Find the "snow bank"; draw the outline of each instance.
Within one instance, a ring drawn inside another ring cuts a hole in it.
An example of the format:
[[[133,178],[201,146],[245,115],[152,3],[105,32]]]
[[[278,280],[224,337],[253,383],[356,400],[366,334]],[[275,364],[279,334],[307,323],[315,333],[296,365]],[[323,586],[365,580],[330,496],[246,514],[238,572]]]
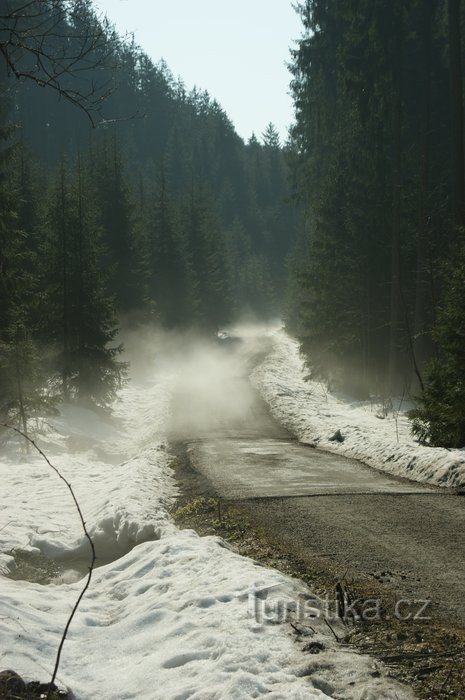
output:
[[[369,403],[341,399],[328,392],[321,383],[303,379],[307,375],[297,342],[289,337],[281,328],[270,333],[273,343],[272,350],[252,374],[252,381],[269,405],[274,416],[303,442],[315,445],[322,449],[357,459],[373,467],[403,477],[444,487],[457,487],[465,485],[465,450],[452,450],[422,446],[415,442],[411,436],[409,422],[404,412],[382,418],[380,407]],[[338,429],[342,434],[344,442],[331,440]]]
[[[72,485],[96,548],[98,563],[110,561],[130,550],[136,544],[159,537],[165,530],[174,528],[167,519],[164,510],[177,493],[169,468],[165,447],[160,441],[160,417],[167,413],[170,377],[151,386],[130,387],[123,392],[115,413],[126,411],[128,418],[118,426],[107,422],[96,414],[83,409],[66,407],[61,417],[52,423],[39,442],[54,464]],[[83,534],[79,518],[66,486],[33,449],[27,457],[18,449],[0,462],[0,477],[2,485],[2,509],[0,531],[0,553],[18,550],[22,552],[39,553],[56,560],[80,560],[88,556],[88,543]],[[67,444],[93,445],[93,449],[71,453],[64,451]],[[12,564],[11,559],[3,557],[3,564]],[[123,461],[117,462],[118,455]]]
[[[284,594],[292,594],[292,582],[277,572],[264,569],[224,548],[216,538],[200,538],[190,530],[170,534],[158,542],[141,544],[121,559],[98,570],[73,624],[64,648],[59,680],[72,688],[78,698],[97,698],[101,700],[194,698],[208,700],[219,698],[283,698],[309,700],[334,696],[348,698],[407,698],[411,695],[377,674],[378,666],[370,659],[352,652],[342,652],[321,632],[311,638],[325,644],[326,651],[305,658],[291,639],[288,626],[267,625],[257,626],[250,619],[247,592],[252,582],[260,580],[266,585],[282,583]],[[2,585],[2,613],[0,617],[0,634],[3,641],[3,666],[13,668],[26,676],[43,678],[50,667],[65,620],[77,592],[77,585],[42,588],[36,585],[3,580]]]
[[[312,621],[315,631],[309,640],[321,643],[321,653],[303,655],[289,623],[257,619],[251,609],[251,589],[271,587],[268,602],[283,601],[290,611],[303,590],[299,582],[231,552],[220,539],[176,529],[167,511],[176,493],[164,437],[175,376],[167,373],[150,383],[133,383],[123,392],[116,411],[121,423],[111,425],[90,412],[68,408],[38,441],[52,461],[72,483],[97,547],[100,567],[95,570],[90,587],[74,619],[64,648],[57,681],[71,688],[77,699],[121,700],[126,697],[141,700],[203,700],[255,698],[310,700],[332,697],[371,700],[412,698],[412,694],[390,679],[372,658],[339,648],[322,619]],[[14,564],[11,551],[38,552],[58,560],[85,559],[86,545],[66,487],[35,454],[22,455],[16,450],[0,462],[3,497],[0,519],[0,544],[5,572]],[[2,668],[12,668],[28,679],[46,680],[50,676],[64,625],[82,585],[82,581],[47,586],[1,577],[0,636],[2,643]]]

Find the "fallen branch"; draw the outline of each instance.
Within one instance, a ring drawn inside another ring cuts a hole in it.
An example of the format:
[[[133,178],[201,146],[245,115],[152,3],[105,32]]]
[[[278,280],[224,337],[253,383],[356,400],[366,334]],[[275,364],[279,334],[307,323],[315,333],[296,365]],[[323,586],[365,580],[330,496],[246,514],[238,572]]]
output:
[[[32,438],[19,429],[6,423],[1,423],[0,425],[5,428],[13,431],[21,436],[32,445],[43,458],[49,466],[66,485],[70,492],[80,519],[84,534],[89,543],[91,550],[91,560],[88,575],[85,584],[78,597],[69,616],[63,632],[57,652],[53,673],[47,693],[46,700],[50,700],[54,687],[55,680],[58,672],[62,650],[69,628],[80,603],[90,584],[93,570],[96,558],[95,547],[91,537],[87,529],[83,514],[72,487],[70,483],[50,461],[43,451],[35,442]]]
[[[341,641],[333,628],[325,616],[324,618],[323,618],[327,626],[330,630],[334,637],[336,641],[336,642],[340,643],[340,641]]]

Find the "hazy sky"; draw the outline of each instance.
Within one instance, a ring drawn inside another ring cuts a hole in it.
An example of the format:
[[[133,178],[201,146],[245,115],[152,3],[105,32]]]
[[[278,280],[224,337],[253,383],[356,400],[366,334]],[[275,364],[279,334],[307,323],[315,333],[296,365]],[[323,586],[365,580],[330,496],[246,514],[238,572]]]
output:
[[[253,131],[260,136],[269,120],[274,122],[284,139],[293,114],[292,101],[288,93],[291,76],[286,67],[289,57],[289,50],[301,33],[300,19],[292,6],[292,0],[95,0],[95,5],[112,20],[120,32],[134,33],[136,41],[155,62],[164,58],[174,74],[183,78],[188,89],[195,85],[207,91],[218,100],[233,122],[238,133],[247,139]]]

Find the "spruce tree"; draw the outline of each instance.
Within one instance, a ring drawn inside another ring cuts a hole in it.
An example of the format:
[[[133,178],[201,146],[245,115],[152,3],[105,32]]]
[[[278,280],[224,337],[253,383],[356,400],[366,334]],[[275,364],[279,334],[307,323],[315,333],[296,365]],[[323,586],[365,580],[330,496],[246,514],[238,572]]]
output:
[[[228,321],[231,316],[232,309],[231,288],[231,270],[226,252],[227,248],[224,233],[210,193],[203,184],[194,184],[189,197],[183,206],[182,227],[188,243],[196,285],[196,297],[198,305],[198,316],[201,323],[210,328],[217,328]]]
[[[124,365],[117,359],[122,347],[114,344],[118,329],[113,299],[109,291],[109,277],[105,267],[106,256],[99,219],[99,213],[88,165],[85,169],[79,159],[73,173],[62,164],[50,195],[44,225],[44,243],[42,247],[43,284],[46,289],[43,309],[45,338],[51,343],[55,352],[53,364],[57,369],[64,398],[106,407],[114,397],[124,374]]]
[[[419,399],[418,407],[411,412],[413,434],[417,436],[422,442],[426,441],[435,446],[460,448],[465,446],[465,278],[464,274],[465,264],[465,246],[463,242],[455,260],[447,266],[447,283],[443,299],[439,308],[433,335],[437,345],[437,356],[431,362],[425,374],[425,387]]]
[[[13,141],[13,130],[8,124],[5,110],[0,131],[1,146],[0,155],[0,420],[5,421],[14,421],[27,435],[29,418],[52,411],[55,404],[51,396],[35,339],[36,332],[37,262],[33,226],[38,205],[32,193],[33,187],[26,189],[23,175],[24,169],[28,169],[26,152]]]
[[[164,168],[161,169],[151,204],[148,207],[148,214],[146,224],[146,250],[148,289],[149,296],[155,305],[155,311],[163,324],[167,327],[187,325],[195,320],[195,285],[186,237],[181,230],[176,209],[168,191]]]
[[[129,312],[139,305],[142,297],[142,291],[137,273],[139,251],[137,250],[136,223],[134,209],[134,194],[130,186],[123,152],[118,136],[114,134],[105,138],[91,152],[92,167],[91,165],[92,188],[107,257],[106,265],[110,272],[110,289],[114,296],[117,309],[122,312]]]

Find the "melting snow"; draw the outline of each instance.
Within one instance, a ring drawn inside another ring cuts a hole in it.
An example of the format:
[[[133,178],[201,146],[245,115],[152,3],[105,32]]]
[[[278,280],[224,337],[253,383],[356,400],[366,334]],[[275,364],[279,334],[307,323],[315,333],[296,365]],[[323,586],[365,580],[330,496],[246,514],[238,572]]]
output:
[[[411,693],[388,678],[372,658],[339,648],[321,619],[314,622],[314,639],[324,646],[319,654],[303,655],[288,622],[258,621],[251,614],[250,589],[272,587],[268,598],[294,602],[304,587],[277,571],[268,569],[230,551],[222,540],[176,529],[168,512],[177,492],[163,435],[169,413],[173,377],[168,373],[149,383],[133,383],[124,390],[116,410],[122,422],[119,429],[91,412],[68,408],[38,440],[52,461],[72,483],[96,546],[100,565],[77,613],[64,646],[58,681],[71,689],[78,699],[120,700],[124,698],[213,700],[265,697],[308,700],[331,697],[375,699],[413,697]],[[37,455],[21,453],[18,441],[11,441],[0,465],[3,498],[0,525],[1,602],[0,607],[1,668],[12,668],[28,679],[48,680],[63,628],[83,581],[50,585],[12,580],[6,576],[15,566],[14,551],[38,553],[65,563],[86,558],[87,546],[66,487]],[[317,402],[309,407],[309,388],[301,378],[297,348],[282,334],[277,334],[272,355],[254,375],[277,414],[312,435],[307,424]],[[334,426],[347,430],[334,415]],[[335,411],[331,397],[328,412]],[[283,353],[291,363],[286,369]]]
[[[282,328],[269,333],[273,344],[272,350],[252,374],[252,380],[269,405],[274,416],[303,442],[315,445],[321,449],[358,459],[375,468],[403,477],[444,487],[457,487],[465,485],[465,449],[450,450],[419,445],[411,436],[408,418],[402,410],[383,418],[380,414],[380,406],[367,402],[345,400],[330,393],[323,384],[305,379],[307,374],[297,342],[289,337]],[[343,437],[343,442],[331,439],[339,429]]]

